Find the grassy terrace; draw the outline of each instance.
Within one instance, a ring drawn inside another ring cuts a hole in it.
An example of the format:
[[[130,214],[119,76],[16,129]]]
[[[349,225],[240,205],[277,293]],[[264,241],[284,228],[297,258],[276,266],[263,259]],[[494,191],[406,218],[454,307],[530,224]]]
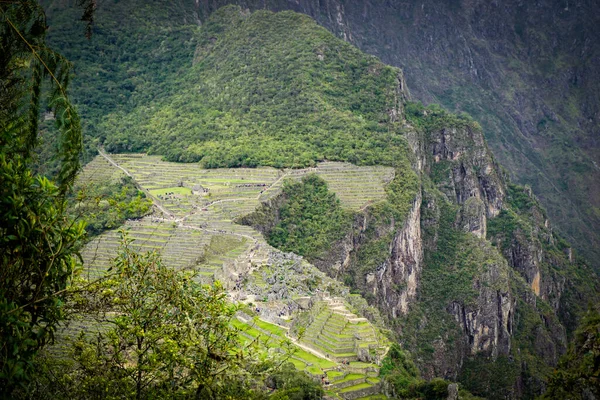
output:
[[[250,213],[264,200],[278,194],[285,178],[298,178],[314,171],[323,177],[337,194],[345,208],[356,210],[385,197],[384,185],[393,177],[393,169],[376,167],[358,167],[343,163],[322,163],[316,168],[283,171],[272,168],[202,170],[198,165],[161,162],[160,157],[137,154],[112,155],[113,160],[132,174],[136,182],[149,191],[174,217],[156,215],[126,222],[124,227],[133,240],[132,247],[142,251],[156,251],[161,254],[164,263],[178,269],[194,268],[205,282],[219,277],[224,265],[235,262],[252,253],[252,263],[262,265],[268,256],[267,247],[262,235],[250,227],[232,223],[236,217]],[[374,354],[382,348],[371,325],[366,320],[351,313],[340,299],[332,299],[307,329],[305,335],[290,359],[297,369],[307,372],[319,380],[324,375],[329,382],[326,386],[329,395],[335,398],[344,398],[344,393],[352,393],[355,387],[362,391],[365,387],[377,392],[379,385],[373,378],[378,372],[377,365],[358,362],[357,350],[364,349]],[[281,341],[287,338],[288,329],[256,318],[233,320],[232,324],[239,329],[239,338],[242,344],[257,341],[265,351],[269,348],[280,348]],[[87,244],[82,253],[88,277],[97,277],[109,266],[119,244],[118,231],[107,231]],[[85,168],[81,179],[93,180],[97,177],[121,177],[124,173],[99,156]],[[251,275],[257,286],[267,286],[263,278],[278,273],[285,282],[307,278],[288,268],[269,272],[270,265],[264,265]]]
[[[342,299],[328,299],[310,324],[306,329],[302,342],[306,345],[320,352],[337,361],[351,361],[356,368],[367,367],[362,363],[358,363],[358,351],[362,349],[373,354],[384,352],[385,343],[379,343],[374,327],[365,319],[359,317],[347,310]]]
[[[97,156],[89,163],[82,170],[77,177],[77,184],[85,184],[86,182],[93,181],[117,180],[124,176],[124,173],[110,164],[108,160],[100,156]]]
[[[198,231],[178,227],[172,223],[152,221],[150,216],[137,221],[127,221],[123,229],[128,230],[129,236],[133,240],[132,247],[140,251],[157,251],[161,253],[164,263],[177,269],[190,268],[197,266],[202,259],[206,247],[210,242],[211,236]],[[91,278],[100,276],[115,256],[120,241],[118,231],[113,230],[104,233],[87,244],[82,253],[86,268],[85,272]]]
[[[384,186],[393,179],[394,175],[393,168],[379,166],[359,167],[348,163],[330,162],[319,163],[316,169],[316,173],[324,179],[328,184],[330,190],[336,193],[343,207],[350,210],[356,211],[369,204],[382,200],[385,196]]]
[[[328,395],[335,398],[344,398],[344,394],[350,394],[357,390],[367,389],[377,394],[379,387],[379,379],[370,376],[365,369],[377,367],[373,364],[361,363],[351,363],[350,366],[318,356],[296,345],[293,350],[290,360],[298,370],[304,371],[315,377],[315,379],[320,379],[325,376],[328,383],[324,386]],[[256,340],[263,351],[267,351],[271,347],[275,347],[286,338],[286,328],[255,318],[241,316],[231,322],[239,331],[239,338],[244,345]],[[365,368],[364,372],[356,372],[360,367]]]
[[[193,196],[189,193],[176,192],[172,196],[179,199],[180,207],[176,204],[169,205],[178,212],[209,204],[215,201],[227,199],[254,199],[263,201],[276,195],[280,190],[284,177],[299,178],[309,173],[316,173],[324,179],[340,199],[344,207],[350,210],[358,210],[367,205],[383,199],[385,195],[384,187],[394,176],[393,168],[377,166],[359,167],[348,163],[334,162],[324,162],[313,168],[281,171],[273,168],[239,168],[201,169],[198,164],[185,164],[162,161],[160,156],[148,156],[141,154],[116,154],[111,156],[118,164],[129,171],[141,185],[152,192],[161,193],[166,189],[180,188],[185,187],[195,192],[194,201],[190,202],[183,201],[184,197]],[[254,210],[247,207],[246,212]]]

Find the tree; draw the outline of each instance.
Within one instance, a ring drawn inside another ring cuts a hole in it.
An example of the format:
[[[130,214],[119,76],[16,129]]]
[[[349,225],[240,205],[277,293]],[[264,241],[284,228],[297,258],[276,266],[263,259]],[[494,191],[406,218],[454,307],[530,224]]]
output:
[[[323,398],[324,391],[321,385],[308,375],[297,370],[292,363],[288,363],[282,366],[281,370],[271,375],[267,380],[267,385],[271,388],[279,390],[273,394],[269,399],[276,400],[318,400]]]
[[[57,325],[63,317],[63,298],[70,280],[78,266],[76,251],[84,234],[83,223],[69,222],[65,212],[65,195],[71,187],[78,170],[82,139],[80,121],[75,109],[68,99],[67,92],[71,63],[45,45],[46,20],[42,7],[35,1],[0,2],[0,396],[10,397],[13,389],[27,381],[32,368],[32,361],[37,351],[52,339]],[[32,173],[30,166],[37,141],[42,93],[46,93],[45,102],[49,111],[54,115],[60,138],[58,155],[60,166],[56,183]]]
[[[113,265],[103,278],[92,282],[81,281],[79,288],[74,288],[71,308],[81,317],[88,328],[73,341],[70,370],[62,370],[63,374],[53,386],[60,392],[53,394],[51,398],[88,399],[122,398],[141,399],[154,398],[241,399],[264,398],[262,381],[277,365],[272,357],[260,358],[260,354],[253,346],[247,347],[241,345],[238,339],[238,330],[230,323],[238,308],[229,302],[219,282],[211,286],[198,284],[192,272],[176,271],[164,265],[156,252],[141,254],[131,249],[131,241],[123,230],[123,241]]]
[[[580,400],[600,398],[600,314],[597,309],[590,308],[575,333],[573,341],[570,345],[568,351],[561,359],[558,366],[549,379],[547,392],[540,398],[547,400],[561,399]]]

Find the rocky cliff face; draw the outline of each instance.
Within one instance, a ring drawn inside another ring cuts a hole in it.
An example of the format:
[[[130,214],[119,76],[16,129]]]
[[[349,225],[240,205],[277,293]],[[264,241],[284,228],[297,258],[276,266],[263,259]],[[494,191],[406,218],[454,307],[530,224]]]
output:
[[[364,276],[364,281],[360,283],[364,290],[376,299],[376,303],[381,310],[386,310],[386,315],[392,319],[408,313],[410,304],[414,302],[417,296],[417,290],[423,264],[423,253],[420,223],[421,195],[419,194],[415,199],[407,218],[400,229],[395,233],[389,245],[389,256],[385,261],[378,265],[375,271],[369,272]],[[351,252],[356,250],[366,238],[359,236],[356,241],[357,248],[351,248]],[[346,263],[345,268],[351,269],[352,265]],[[392,232],[393,227],[389,227]]]

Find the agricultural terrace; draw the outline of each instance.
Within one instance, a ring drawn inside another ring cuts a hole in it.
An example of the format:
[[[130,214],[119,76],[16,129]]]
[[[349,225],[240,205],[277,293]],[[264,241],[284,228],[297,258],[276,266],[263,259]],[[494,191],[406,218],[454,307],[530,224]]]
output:
[[[261,234],[250,227],[232,223],[235,218],[253,212],[261,202],[278,194],[285,179],[298,179],[309,173],[316,173],[325,179],[347,209],[358,210],[385,197],[384,185],[393,178],[393,169],[385,167],[358,167],[347,163],[331,162],[320,163],[317,167],[297,170],[277,170],[273,168],[238,168],[202,169],[196,164],[185,164],[162,161],[160,157],[141,154],[116,154],[97,157],[85,167],[79,178],[81,182],[98,180],[117,179],[125,175],[131,176],[139,187],[154,201],[158,214],[136,221],[127,221],[125,225],[136,249],[145,251],[156,250],[162,254],[164,262],[176,268],[194,268],[204,276],[211,277],[221,269],[223,263],[232,263],[250,249],[260,245],[266,245]],[[113,256],[120,237],[116,231],[110,231],[96,238],[86,246],[83,254],[89,276],[98,276]]]
[[[108,160],[101,156],[97,156],[83,168],[77,177],[77,183],[80,184],[91,181],[110,181],[117,180],[124,176],[124,172],[114,167]]]
[[[288,337],[288,327],[271,323],[250,315],[244,312],[240,312],[232,323],[239,331],[240,342],[245,344],[254,343],[258,344],[259,351],[267,351],[274,348],[281,352],[288,348],[291,355],[289,359],[297,369],[308,373],[316,379],[321,379],[328,396],[335,399],[355,399],[378,394],[380,389],[379,368],[375,363],[360,362],[347,359],[356,357],[356,353],[343,360],[327,355],[311,346],[307,346],[308,340],[303,338],[299,341]],[[331,312],[338,312],[343,304],[341,300],[327,299],[320,308],[327,309]]]
[[[385,184],[393,178],[393,169],[382,167],[358,167],[344,163],[324,162],[315,167],[299,170],[277,170],[273,168],[240,169],[201,169],[198,165],[164,162],[159,157],[140,154],[100,155],[84,168],[80,180],[115,179],[127,175],[154,201],[155,213],[142,219],[125,221],[124,227],[137,251],[159,251],[165,264],[178,269],[195,269],[203,281],[234,279],[240,271],[240,265],[245,263],[242,273],[249,294],[260,304],[266,305],[271,302],[270,295],[280,299],[282,294],[268,291],[281,286],[288,297],[309,294],[322,287],[341,294],[342,286],[299,257],[281,253],[269,247],[260,233],[251,227],[235,224],[234,218],[253,212],[261,202],[279,194],[284,179],[299,179],[309,173],[319,174],[340,199],[344,208],[357,211],[384,198]],[[378,368],[376,364],[359,362],[366,359],[378,361],[386,351],[387,342],[378,330],[366,320],[349,311],[341,297],[318,300],[310,311],[311,317],[303,335],[292,341],[294,352],[290,360],[295,366],[328,383],[325,387],[330,398],[351,399],[376,395],[379,391]],[[274,325],[250,313],[239,313],[233,324],[240,329],[240,339],[244,344],[257,340],[265,351],[289,340],[287,325],[296,318],[292,315]],[[113,230],[101,234],[88,243],[82,253],[86,267],[85,272],[90,278],[99,277],[115,256],[119,243],[119,231]]]
[[[385,198],[384,186],[394,178],[394,169],[389,167],[375,166],[359,167],[348,163],[334,162],[321,162],[314,168],[277,170],[273,168],[235,168],[203,169],[197,164],[187,164],[162,161],[160,157],[137,154],[118,154],[110,156],[118,165],[128,171],[139,184],[161,200],[168,209],[178,215],[217,202],[237,202],[250,204],[229,204],[226,210],[234,217],[253,211],[253,206],[276,195],[280,192],[283,181],[287,178],[299,179],[309,173],[316,173],[328,183],[329,187],[339,198],[344,208],[355,211]]]

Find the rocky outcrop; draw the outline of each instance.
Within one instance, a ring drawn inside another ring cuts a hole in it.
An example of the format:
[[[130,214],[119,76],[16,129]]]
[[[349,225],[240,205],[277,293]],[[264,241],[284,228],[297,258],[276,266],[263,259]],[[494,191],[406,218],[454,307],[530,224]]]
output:
[[[385,258],[372,270],[365,271],[363,275],[355,274],[356,284],[372,303],[376,304],[385,316],[392,319],[404,315],[408,312],[410,304],[416,300],[419,279],[423,264],[423,254],[421,228],[421,210],[422,200],[420,192],[413,201],[407,217],[399,229],[393,220],[388,224],[378,224],[368,209],[356,216],[353,230],[342,240],[333,245],[327,257],[313,261],[315,265],[332,276],[339,278],[348,273],[354,273],[361,268],[356,258],[358,253],[373,240],[384,240],[390,238],[386,245],[388,249]],[[367,231],[376,231],[373,237],[369,237]]]
[[[511,336],[513,331],[515,308],[515,299],[508,289],[507,277],[502,277],[506,270],[502,271],[502,265],[492,264],[473,284],[474,289],[480,292],[475,305],[465,305],[464,303],[454,302],[448,307],[448,312],[452,314],[464,333],[464,339],[471,355],[481,354],[495,359],[499,355],[509,355],[511,348]]]
[[[502,227],[503,229],[495,228],[489,238],[497,244],[511,267],[522,276],[535,295],[549,304],[555,313],[560,313],[561,299],[567,283],[566,278],[560,271],[568,269],[571,262],[567,254],[556,248],[557,242],[544,212],[540,207],[535,197],[528,188],[520,188],[514,186],[510,187],[510,196],[515,206],[491,223]],[[529,302],[535,306],[535,301]],[[508,226],[511,230],[507,231]]]
[[[484,202],[478,197],[471,197],[465,201],[458,216],[457,225],[462,231],[469,232],[480,238],[485,238],[487,229],[487,216]]]
[[[422,269],[423,255],[420,221],[420,212],[422,200],[420,193],[414,201],[413,206],[402,228],[395,235],[390,247],[390,257],[373,272],[366,275],[366,290],[377,298],[378,306],[385,311],[392,319],[408,312],[410,303],[416,299],[420,274]]]
[[[464,122],[452,127],[445,127],[429,133],[429,155],[430,159],[429,168],[435,170],[441,170],[440,182],[436,182],[449,197],[455,200],[457,204],[463,204],[473,197],[479,200],[485,205],[484,213],[479,219],[484,225],[474,227],[480,234],[485,231],[485,217],[495,217],[501,211],[505,195],[504,180],[499,173],[499,169],[487,147],[480,129],[474,123]],[[434,165],[440,163],[447,168]],[[476,211],[471,206],[469,212]]]

